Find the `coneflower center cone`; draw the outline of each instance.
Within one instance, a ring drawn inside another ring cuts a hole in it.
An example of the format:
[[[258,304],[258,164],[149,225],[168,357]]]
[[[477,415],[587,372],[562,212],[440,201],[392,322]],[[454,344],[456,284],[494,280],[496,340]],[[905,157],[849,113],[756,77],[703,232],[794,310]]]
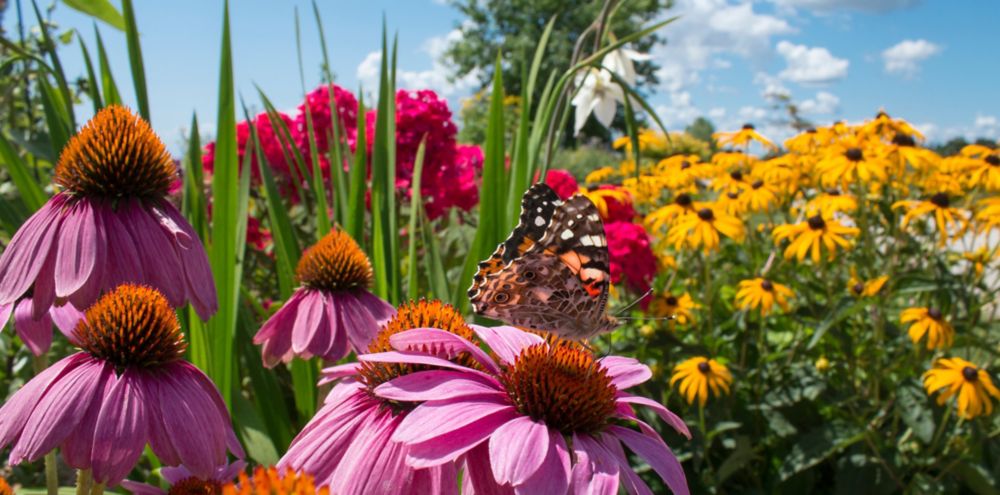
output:
[[[437,328],[451,333],[478,344],[478,340],[473,331],[454,307],[436,300],[432,301],[421,300],[403,304],[398,308],[395,316],[384,325],[367,349],[367,354],[391,351],[390,337],[404,331],[419,328]],[[395,378],[415,372],[434,369],[430,366],[401,363],[362,362],[359,371],[360,378],[372,395],[376,387]],[[446,355],[445,351],[430,345],[426,345],[412,351],[430,354],[450,360],[461,365],[477,369],[481,367],[464,351],[456,356]],[[394,401],[390,404],[396,411],[411,409],[415,404]]]
[[[962,369],[962,374],[964,379],[969,382],[973,382],[977,381],[978,377],[978,371],[975,367],[967,366]]]
[[[332,292],[368,287],[372,279],[372,267],[369,259],[351,236],[339,229],[334,229],[304,253],[296,268],[296,276],[305,287]]]
[[[147,122],[123,106],[111,105],[98,112],[66,145],[61,153],[53,178],[54,182],[77,195],[112,199],[123,198],[148,198],[165,196],[178,176],[176,167],[167,149]]]
[[[168,495],[221,495],[222,491],[222,487],[217,481],[205,481],[194,478],[187,478],[177,483],[173,484],[168,492]]]
[[[550,346],[538,344],[524,349],[512,365],[503,371],[499,378],[503,384],[512,403],[518,412],[565,434],[578,433],[598,433],[605,427],[615,411],[615,396],[617,391],[605,369],[596,362],[592,353],[583,348],[575,346]]]
[[[165,297],[154,289],[139,285],[125,284],[104,295],[86,311],[85,316],[76,326],[75,333],[80,347],[93,356],[111,363],[120,371],[127,367],[134,366],[149,368],[168,363],[181,359],[187,346],[174,310]]]

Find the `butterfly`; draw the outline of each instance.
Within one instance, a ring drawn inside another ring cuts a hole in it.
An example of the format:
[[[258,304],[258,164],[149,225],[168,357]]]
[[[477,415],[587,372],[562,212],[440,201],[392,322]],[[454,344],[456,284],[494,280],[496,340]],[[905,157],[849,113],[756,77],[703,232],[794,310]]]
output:
[[[596,207],[586,196],[576,195],[563,202],[547,184],[539,183],[528,188],[522,199],[519,223],[489,258],[481,262],[468,293],[474,313],[532,330],[549,332],[574,340],[584,340],[614,329],[619,325],[618,320],[607,313],[609,281],[609,257],[604,227]]]

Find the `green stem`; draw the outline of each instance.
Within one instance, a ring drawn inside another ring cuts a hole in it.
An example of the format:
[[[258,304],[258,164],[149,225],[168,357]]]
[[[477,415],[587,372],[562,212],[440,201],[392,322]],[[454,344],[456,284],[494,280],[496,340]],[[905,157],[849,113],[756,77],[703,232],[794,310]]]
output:
[[[90,495],[93,481],[91,470],[87,469],[80,469],[77,473],[76,495]]]
[[[45,475],[47,492],[48,495],[58,495],[59,485],[58,472],[58,468],[56,456],[56,451],[53,449],[44,456]],[[36,376],[48,367],[48,357],[46,353],[33,358],[33,371]]]
[[[90,495],[104,495],[105,485],[104,483],[97,483],[95,484],[94,484],[91,490]]]

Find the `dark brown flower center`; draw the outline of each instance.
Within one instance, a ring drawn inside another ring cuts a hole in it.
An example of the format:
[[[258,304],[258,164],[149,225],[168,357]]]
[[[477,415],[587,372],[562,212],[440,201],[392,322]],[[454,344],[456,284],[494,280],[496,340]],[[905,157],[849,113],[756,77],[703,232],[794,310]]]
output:
[[[840,196],[841,194],[841,192],[837,189],[830,189],[825,193],[831,196]]]
[[[675,199],[675,203],[680,206],[685,207],[692,205],[692,199],[689,194],[684,193],[680,193]]]
[[[168,495],[220,495],[222,492],[222,486],[216,481],[205,481],[191,477],[180,481],[172,485],[168,492]]]
[[[710,221],[714,219],[714,214],[712,210],[708,208],[702,208],[697,213],[699,218],[704,221]]]
[[[726,193],[726,194],[729,199],[736,199],[739,197],[739,193],[736,191],[730,191]]]
[[[178,176],[176,167],[168,151],[146,121],[137,116],[125,107],[112,104],[99,112],[63,147],[52,181],[73,193],[84,196],[104,198],[152,198],[165,196]]]
[[[896,133],[891,141],[898,146],[913,147],[917,145],[913,137],[909,135],[900,133]]]
[[[754,181],[751,185],[752,188],[756,190],[761,188],[762,186],[763,188],[764,182],[759,179]]]
[[[739,170],[731,172],[730,176],[732,180],[737,181],[742,181],[743,179],[743,173]]]
[[[860,295],[864,290],[864,285],[862,282],[858,282],[853,285],[852,289],[854,293]]]
[[[999,156],[995,154],[991,154],[986,156],[984,159],[986,163],[992,166],[1000,166],[1000,156]]]
[[[818,214],[808,218],[807,222],[810,229],[815,230],[823,230],[826,226],[824,219]]]
[[[929,308],[927,312],[928,316],[933,319],[935,320],[939,320],[942,316],[940,309],[936,308]]]
[[[419,328],[435,328],[450,332],[474,343],[479,343],[473,331],[454,307],[437,300],[430,301],[420,300],[415,302],[405,303],[398,308],[395,316],[384,325],[367,349],[368,354],[391,351],[390,337],[404,331]],[[395,378],[415,372],[435,369],[430,366],[400,363],[386,363],[362,362],[359,371],[360,379],[370,393],[379,385]],[[446,351],[435,346],[424,346],[413,351],[431,354],[473,368],[479,368],[478,364],[465,352],[452,356]],[[409,410],[417,404],[401,403],[382,400],[396,411]]]
[[[814,134],[818,132],[817,129],[810,127],[805,132],[809,134]]]
[[[863,151],[859,148],[853,147],[846,150],[845,155],[846,158],[851,161],[858,162],[863,160]]]
[[[745,123],[742,127],[743,130],[754,130],[755,128],[753,124],[749,123]]]
[[[760,287],[764,290],[769,292],[773,290],[773,284],[770,280],[765,279],[760,282]]]
[[[617,388],[613,385],[606,369],[596,362],[592,353],[583,348],[566,346],[550,347],[544,344],[537,344],[523,350],[512,365],[504,370],[499,378],[507,392],[508,397],[518,412],[565,434],[580,433],[596,434],[602,431],[615,412]]]
[[[929,201],[936,206],[940,208],[949,208],[950,204],[949,196],[945,193],[937,193],[930,197]]]
[[[703,374],[707,374],[711,372],[711,367],[708,361],[700,361],[697,366],[699,371]]]
[[[690,162],[687,160],[683,160],[680,165],[680,167],[682,170],[690,168],[692,166]]]
[[[677,306],[678,304],[678,299],[674,296],[670,295],[672,296],[667,296],[665,299],[665,303],[669,306]]]
[[[77,325],[74,331],[80,347],[95,357],[113,363],[119,372],[130,366],[150,368],[181,359],[187,346],[174,310],[164,296],[154,289],[145,286],[125,284],[104,295],[86,311],[85,316]]]
[[[368,287],[372,278],[372,269],[370,261],[355,241],[345,232],[339,229],[334,229],[304,253],[296,268],[296,274],[301,283],[310,288],[328,291],[341,291]]]
[[[971,366],[967,366],[962,369],[962,374],[964,379],[969,382],[976,382],[978,379],[978,370]]]

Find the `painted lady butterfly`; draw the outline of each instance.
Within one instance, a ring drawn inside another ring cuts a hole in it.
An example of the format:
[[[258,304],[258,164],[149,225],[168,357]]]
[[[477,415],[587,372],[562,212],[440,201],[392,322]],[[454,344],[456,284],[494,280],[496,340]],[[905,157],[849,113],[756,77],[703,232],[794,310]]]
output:
[[[585,340],[618,327],[618,321],[606,311],[609,283],[609,258],[604,228],[595,205],[586,196],[576,195],[563,203],[549,186],[540,182],[529,188],[523,197],[520,221],[507,240],[500,244],[492,256],[480,264],[468,294],[475,313],[527,329],[551,332],[568,339]]]

